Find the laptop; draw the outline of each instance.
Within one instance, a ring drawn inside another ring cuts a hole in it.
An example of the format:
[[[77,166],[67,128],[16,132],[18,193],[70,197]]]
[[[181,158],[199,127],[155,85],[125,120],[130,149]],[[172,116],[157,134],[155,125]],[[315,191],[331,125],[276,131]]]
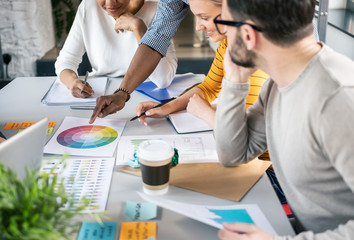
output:
[[[10,168],[18,173],[18,179],[23,179],[26,175],[26,168],[40,168],[43,155],[43,150],[46,140],[46,134],[48,126],[48,118],[45,118],[11,137],[4,142],[0,144],[0,162],[5,166]]]

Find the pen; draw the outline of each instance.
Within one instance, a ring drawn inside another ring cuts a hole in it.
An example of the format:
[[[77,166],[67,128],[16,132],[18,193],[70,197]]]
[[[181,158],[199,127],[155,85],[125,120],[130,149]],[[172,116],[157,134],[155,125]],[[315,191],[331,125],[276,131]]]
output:
[[[162,106],[167,103],[177,98],[172,97],[174,98],[171,98],[167,100],[163,101],[159,104],[153,107],[153,108],[157,108]],[[145,115],[147,113],[145,112],[144,112],[138,116],[136,116],[129,120],[131,121],[135,120]]]
[[[86,85],[89,72],[87,70],[86,73],[83,84]],[[82,94],[83,89],[82,91],[81,89],[80,94]]]

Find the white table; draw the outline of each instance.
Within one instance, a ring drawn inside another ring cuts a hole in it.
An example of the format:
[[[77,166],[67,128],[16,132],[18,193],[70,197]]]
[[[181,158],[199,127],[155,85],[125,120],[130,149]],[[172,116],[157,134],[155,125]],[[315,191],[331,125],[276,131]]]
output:
[[[53,81],[55,77],[34,77],[32,78],[17,78],[0,91],[0,130],[8,122],[38,121],[44,117],[48,117],[50,121],[56,121],[57,123],[54,130],[57,130],[65,116],[85,117],[90,118],[92,111],[85,110],[73,110],[68,106],[45,106],[39,102]],[[218,239],[217,235],[218,229],[212,227],[168,210],[159,208],[158,216],[156,220],[158,227],[157,237],[161,240],[214,239]],[[255,185],[244,197],[239,203],[244,204],[254,203],[258,204],[279,235],[294,235],[294,232],[270,183],[266,175],[263,175]],[[125,216],[125,204],[126,200],[137,202],[144,202],[136,192],[142,190],[141,179],[137,177],[118,171],[117,166],[114,171],[107,206],[107,212],[112,221],[118,222],[117,235],[119,236],[120,227],[119,223],[132,220]],[[128,120],[123,135],[177,134],[170,123],[165,119],[150,119],[148,127],[142,125],[137,121],[129,122],[129,119],[135,115],[135,109],[138,102],[150,100],[148,97],[138,92],[133,92],[130,100],[126,105],[124,109],[115,114],[108,116],[108,118],[118,118]],[[195,192],[172,186],[170,186],[169,193],[163,197],[171,200],[194,204],[213,205],[226,205],[239,204],[234,202]],[[118,88],[122,79],[111,79],[107,93],[111,93]],[[225,189],[225,191],[232,191],[232,189]]]

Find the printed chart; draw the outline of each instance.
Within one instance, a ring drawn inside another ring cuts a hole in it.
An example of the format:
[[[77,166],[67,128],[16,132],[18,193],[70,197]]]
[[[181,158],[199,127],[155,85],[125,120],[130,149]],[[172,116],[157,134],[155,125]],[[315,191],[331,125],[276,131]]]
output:
[[[119,138],[120,138],[127,120],[109,119],[96,119],[94,125],[89,125],[89,118],[65,117],[59,128],[44,148],[44,153],[53,154],[67,154],[75,156],[109,157],[112,157],[115,151]]]
[[[124,136],[120,139],[117,152],[117,156],[116,165],[124,165],[128,164],[129,160],[134,158],[134,153],[138,148],[140,143],[145,140],[149,140],[156,139],[163,140],[169,143],[170,145],[178,150],[179,158],[179,163],[189,163],[212,162],[218,162],[218,159],[215,145],[215,141],[212,133],[202,133],[198,134],[197,133],[193,134],[173,135],[159,135],[137,136]]]
[[[159,196],[152,196],[139,192],[137,193],[145,200],[149,202],[154,203],[159,206],[181,214],[219,229],[223,229],[222,222],[239,222],[258,225],[257,226],[272,235],[278,235],[274,229],[257,204],[238,204],[226,206],[209,206],[190,204],[169,200]]]
[[[87,125],[85,126],[80,126],[69,129],[62,132],[58,135],[57,140],[59,144],[72,148],[94,148],[103,146],[112,143],[118,136],[118,132],[113,129],[109,127],[104,126],[92,125]]]
[[[73,159],[69,158],[62,162],[58,159],[44,159],[42,164],[41,171],[43,172],[55,174],[64,179],[63,183],[67,194],[71,197],[74,203],[74,206],[79,206],[83,197],[89,200],[89,205],[87,210],[83,212],[103,212],[106,206],[114,164],[114,158],[101,158],[79,159]]]

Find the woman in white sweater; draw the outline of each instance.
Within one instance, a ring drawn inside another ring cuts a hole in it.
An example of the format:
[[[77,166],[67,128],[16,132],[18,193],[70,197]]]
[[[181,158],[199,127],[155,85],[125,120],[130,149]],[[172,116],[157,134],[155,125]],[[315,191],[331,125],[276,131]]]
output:
[[[157,7],[157,1],[148,1],[144,3],[139,0],[132,2],[134,0],[83,0],[78,9],[75,19],[65,43],[59,55],[55,64],[56,74],[71,92],[73,96],[84,98],[93,95],[93,90],[89,84],[84,85],[78,77],[77,69],[82,60],[82,57],[86,51],[93,70],[90,75],[102,75],[114,77],[124,76],[138,46],[139,42],[154,18]],[[160,88],[164,88],[170,85],[176,72],[177,64],[177,59],[172,41],[165,58],[162,58],[158,66],[148,78]],[[137,6],[133,10],[131,2]],[[144,4],[138,5],[139,1]]]

